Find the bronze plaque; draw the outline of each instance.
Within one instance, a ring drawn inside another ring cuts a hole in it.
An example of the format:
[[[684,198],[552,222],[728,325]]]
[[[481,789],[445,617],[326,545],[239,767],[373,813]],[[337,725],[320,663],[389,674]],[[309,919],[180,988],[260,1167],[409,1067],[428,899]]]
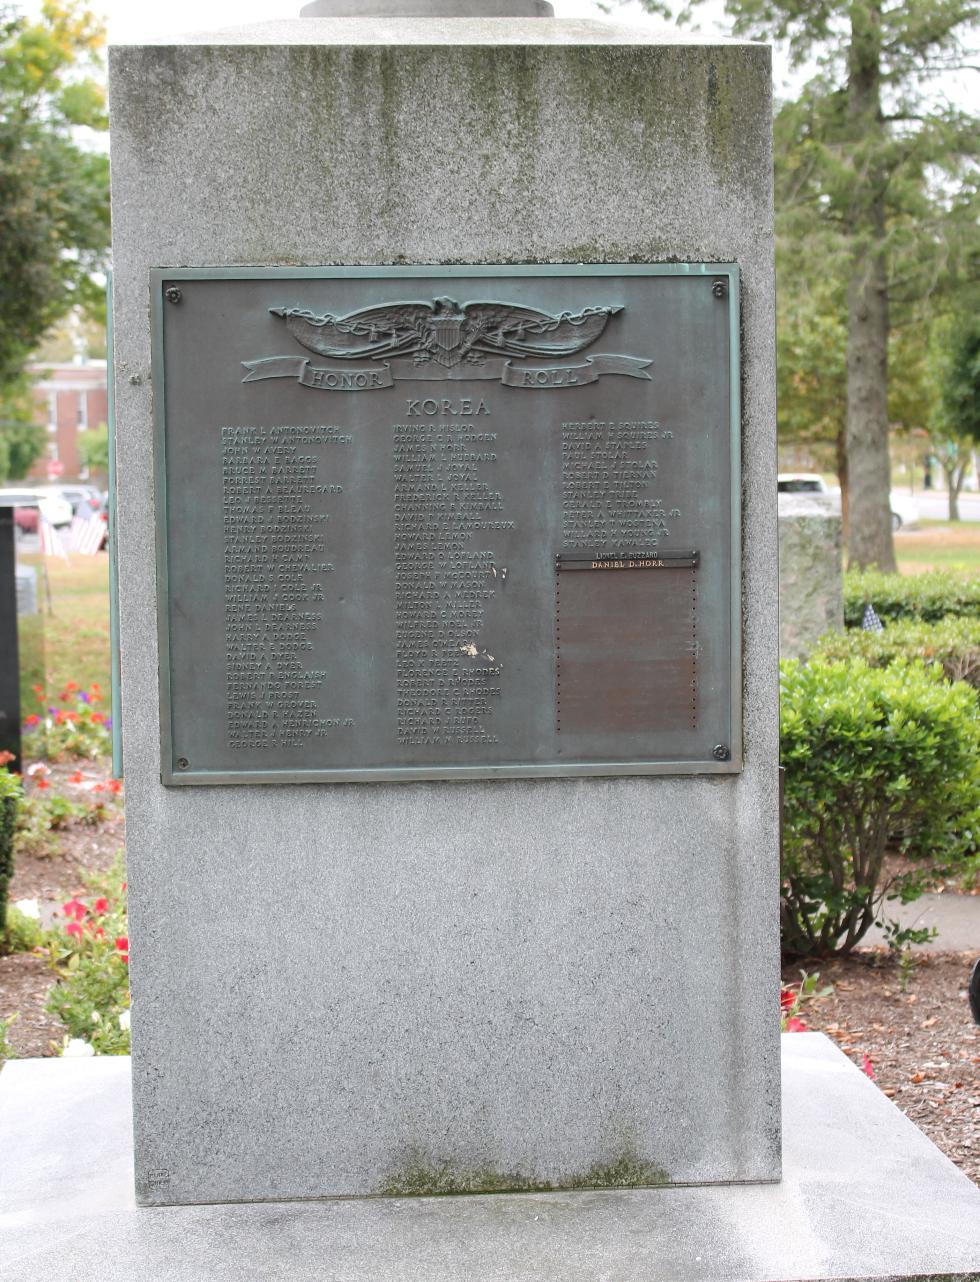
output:
[[[730,264],[656,266],[158,270],[152,274],[161,648],[162,778],[168,784],[323,781],[731,771],[740,768],[738,274]]]

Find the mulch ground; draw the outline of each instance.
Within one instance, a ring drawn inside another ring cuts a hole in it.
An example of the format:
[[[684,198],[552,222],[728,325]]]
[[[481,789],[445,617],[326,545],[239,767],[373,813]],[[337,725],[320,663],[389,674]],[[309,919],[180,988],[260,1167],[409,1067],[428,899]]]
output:
[[[52,852],[47,854],[18,854],[8,900],[38,899],[46,925],[51,906],[57,908],[70,897],[86,895],[85,875],[108,870],[125,846],[125,825],[122,808],[112,807],[108,821],[93,827],[76,822],[52,835]],[[18,1014],[6,1037],[19,1058],[42,1057],[57,1053],[66,1029],[43,1008],[56,978],[43,958],[24,953],[8,956],[0,956],[0,1019]],[[52,763],[49,788],[79,802],[92,794],[68,784],[68,776],[80,769],[86,782],[107,782],[111,774],[108,762]],[[29,792],[34,786],[30,779],[25,785]]]
[[[34,898],[60,901],[85,891],[84,874],[105,871],[125,847],[125,825],[122,807],[111,806],[109,820],[97,826],[75,823],[50,835],[56,852],[49,854],[18,854],[9,893],[10,901]],[[51,791],[61,793],[74,803],[91,800],[94,795],[82,787],[75,787],[67,782],[69,776],[80,769],[86,783],[108,781],[111,773],[107,762],[52,763],[49,779]],[[34,785],[28,779],[25,785],[29,792]]]
[[[18,1016],[6,1035],[18,1058],[39,1058],[57,1053],[66,1031],[58,1019],[45,1011],[45,1003],[55,978],[45,959],[29,954],[15,954],[0,957],[0,1016],[6,1018],[14,1013]]]
[[[980,1184],[980,1028],[973,1022],[967,998],[967,981],[978,954],[919,953],[907,974],[887,953],[867,950],[847,958],[809,965],[820,974],[820,986],[833,985],[833,995],[807,1001],[799,1015],[811,1030],[828,1034],[860,1068],[868,1056],[877,1085],[936,1145],[971,1178]],[[799,982],[800,964],[784,966],[783,983]]]

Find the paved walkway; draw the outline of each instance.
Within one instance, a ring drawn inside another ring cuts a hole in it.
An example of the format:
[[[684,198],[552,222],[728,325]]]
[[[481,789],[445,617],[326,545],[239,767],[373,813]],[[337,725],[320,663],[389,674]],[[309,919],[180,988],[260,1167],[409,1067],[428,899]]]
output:
[[[912,946],[919,950],[933,952],[971,952],[980,954],[980,895],[975,896],[951,893],[930,893],[909,904],[903,905],[897,901],[886,905],[886,915],[901,922],[904,926],[921,927],[936,927],[938,936],[924,944]],[[881,932],[874,928],[861,940],[861,947],[884,942]]]

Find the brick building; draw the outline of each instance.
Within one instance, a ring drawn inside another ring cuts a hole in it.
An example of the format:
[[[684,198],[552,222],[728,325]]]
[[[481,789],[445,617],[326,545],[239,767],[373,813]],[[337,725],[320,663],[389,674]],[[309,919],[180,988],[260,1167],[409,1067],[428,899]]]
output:
[[[47,426],[48,438],[46,456],[37,462],[31,471],[31,476],[39,480],[84,480],[78,442],[80,433],[103,425],[108,421],[107,371],[106,360],[86,360],[76,362],[35,364],[29,370],[35,378],[34,393],[37,404],[36,421]]]

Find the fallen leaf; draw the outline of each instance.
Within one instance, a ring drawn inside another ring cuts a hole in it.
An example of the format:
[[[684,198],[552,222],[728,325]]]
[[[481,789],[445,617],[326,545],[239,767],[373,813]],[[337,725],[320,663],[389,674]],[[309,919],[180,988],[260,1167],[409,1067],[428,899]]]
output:
[[[897,1088],[890,1087],[888,1088],[884,1088],[883,1092],[887,1097],[892,1098],[897,1094]]]
[[[918,1084],[925,1080],[925,1074],[920,1071],[911,1075],[910,1079],[914,1084]]]
[[[938,1017],[935,1016],[930,1018],[923,1021],[922,1028],[928,1028],[934,1026],[938,1021]]]

